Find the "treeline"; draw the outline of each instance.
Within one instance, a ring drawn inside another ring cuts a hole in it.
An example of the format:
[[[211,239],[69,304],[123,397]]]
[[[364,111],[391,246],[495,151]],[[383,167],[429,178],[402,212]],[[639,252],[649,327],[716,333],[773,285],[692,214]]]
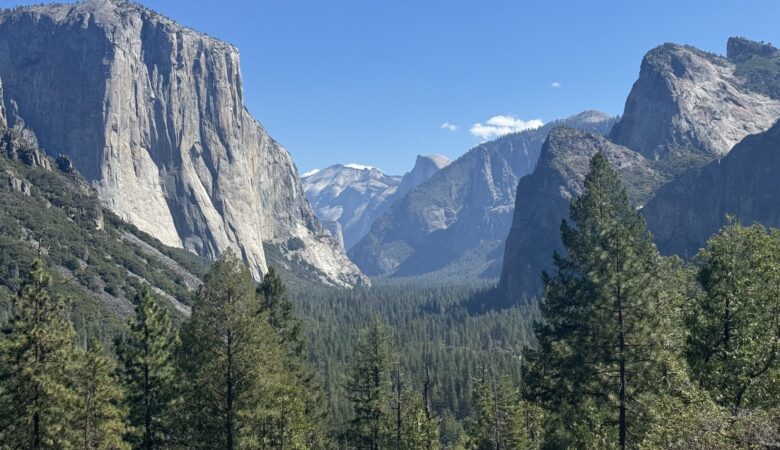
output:
[[[28,279],[13,300],[11,320],[5,325],[0,343],[0,449],[158,449],[162,448],[291,449],[329,448],[320,385],[308,362],[299,321],[291,315],[291,306],[279,279],[272,271],[258,287],[247,270],[230,251],[214,264],[193,300],[192,316],[177,333],[166,310],[160,306],[149,288],[143,289],[135,299],[135,315],[126,334],[116,341],[112,352],[93,339],[86,346],[78,345],[73,327],[68,319],[65,299],[50,294],[52,280],[39,260],[34,264]]]

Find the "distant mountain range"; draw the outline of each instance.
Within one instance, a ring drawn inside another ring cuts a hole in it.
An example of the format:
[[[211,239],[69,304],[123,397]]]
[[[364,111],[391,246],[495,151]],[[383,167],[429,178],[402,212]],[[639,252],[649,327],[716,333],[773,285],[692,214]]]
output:
[[[510,134],[476,146],[393,204],[386,213],[375,221],[366,236],[349,250],[348,255],[365,273],[371,276],[497,277],[500,272],[504,242],[511,224],[518,180],[534,170],[540,149],[550,130],[563,125],[585,129],[604,134],[608,134],[616,119],[600,112],[588,111],[569,118],[549,123],[537,129]]]
[[[375,220],[379,217],[395,202],[451,162],[445,155],[418,155],[414,168],[403,176],[386,175],[376,168],[358,164],[338,164],[303,175],[302,180],[305,193],[315,212],[325,227],[349,249],[367,233]]]

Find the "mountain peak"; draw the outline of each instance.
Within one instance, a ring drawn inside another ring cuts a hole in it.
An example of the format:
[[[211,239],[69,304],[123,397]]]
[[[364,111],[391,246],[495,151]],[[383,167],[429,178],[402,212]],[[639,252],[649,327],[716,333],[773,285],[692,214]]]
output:
[[[587,110],[570,117],[565,120],[570,121],[575,121],[581,123],[599,123],[615,119],[608,114],[600,111],[594,110]]]
[[[673,171],[679,171],[691,166],[699,166],[724,155],[746,135],[760,132],[770,127],[780,115],[780,87],[761,70],[741,65],[737,60],[748,54],[767,53],[771,47],[742,39],[731,39],[729,51],[734,60],[699,50],[690,46],[674,44],[664,44],[649,51],[642,61],[639,78],[634,84],[625,105],[624,114],[611,133],[614,142],[640,152],[650,159],[666,160]]]
[[[415,168],[423,164],[431,163],[435,165],[438,169],[445,167],[452,162],[449,158],[443,155],[433,153],[435,154],[418,155],[416,159]]]
[[[769,43],[750,40],[743,37],[729,37],[727,44],[727,58],[732,61],[738,63],[743,62],[753,57],[771,58],[780,56],[780,51]]]

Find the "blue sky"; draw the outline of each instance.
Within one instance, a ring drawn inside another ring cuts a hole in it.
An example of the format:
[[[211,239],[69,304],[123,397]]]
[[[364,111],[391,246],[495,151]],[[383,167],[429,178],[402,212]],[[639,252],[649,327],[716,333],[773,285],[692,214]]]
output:
[[[495,131],[487,121],[498,115],[491,123],[520,126],[536,118],[545,122],[592,108],[619,115],[645,52],[664,42],[686,43],[722,55],[728,36],[739,35],[780,44],[780,1],[666,1],[525,1],[513,0],[452,1],[434,0],[144,0],[140,2],[182,23],[232,43],[240,49],[246,106],[292,154],[301,172],[339,162],[355,162],[373,165],[390,173],[404,173],[419,153],[440,153],[455,158]],[[0,1],[0,7],[32,2]]]

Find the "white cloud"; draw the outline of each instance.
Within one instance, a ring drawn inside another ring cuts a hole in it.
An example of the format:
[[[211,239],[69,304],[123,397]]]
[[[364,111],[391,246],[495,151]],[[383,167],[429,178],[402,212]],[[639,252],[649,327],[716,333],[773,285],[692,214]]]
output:
[[[445,129],[452,132],[458,130],[459,126],[448,122],[444,122],[440,127],[440,128]]]
[[[562,85],[559,81],[555,81],[550,84],[550,87],[555,88],[560,88]]]
[[[476,123],[470,128],[470,132],[475,136],[484,140],[490,140],[507,134],[540,127],[545,124],[539,119],[534,119],[526,121],[512,116],[502,115],[490,117],[485,123]]]

